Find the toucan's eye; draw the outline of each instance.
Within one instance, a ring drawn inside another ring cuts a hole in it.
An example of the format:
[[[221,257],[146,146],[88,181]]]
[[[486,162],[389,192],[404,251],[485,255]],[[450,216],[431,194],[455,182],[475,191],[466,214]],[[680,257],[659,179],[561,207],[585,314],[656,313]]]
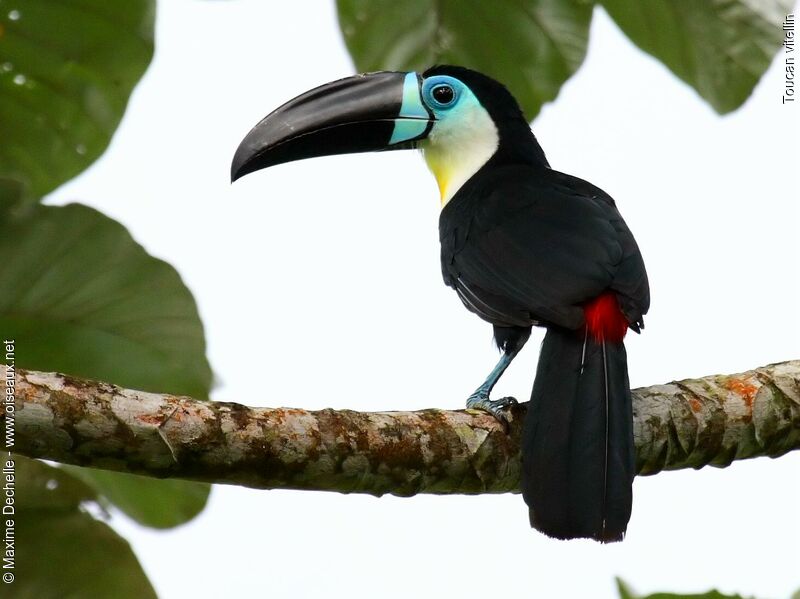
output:
[[[436,103],[442,106],[446,106],[452,104],[455,99],[455,90],[449,85],[445,84],[441,84],[434,87],[431,91],[431,95]]]
[[[422,94],[424,101],[431,110],[438,111],[443,111],[448,110],[454,107],[459,103],[464,87],[462,83],[453,77],[442,75],[437,75],[423,81]]]

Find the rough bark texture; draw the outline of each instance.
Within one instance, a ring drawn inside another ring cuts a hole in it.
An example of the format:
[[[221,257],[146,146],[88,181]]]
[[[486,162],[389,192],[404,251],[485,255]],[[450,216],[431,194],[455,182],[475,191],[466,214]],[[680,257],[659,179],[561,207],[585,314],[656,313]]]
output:
[[[520,467],[519,436],[524,404],[514,407],[509,435],[490,417],[482,413],[431,409],[415,412],[362,413],[345,410],[308,411],[290,408],[253,408],[234,403],[202,402],[186,397],[140,392],[57,374],[21,370],[17,372],[16,452],[31,457],[160,477],[174,477],[263,488],[308,489],[408,496],[418,493],[501,493],[518,491]],[[728,465],[732,460],[763,456],[775,457],[800,447],[800,361],[789,361],[734,375],[718,375],[633,390],[639,474],[653,474],[665,469]]]

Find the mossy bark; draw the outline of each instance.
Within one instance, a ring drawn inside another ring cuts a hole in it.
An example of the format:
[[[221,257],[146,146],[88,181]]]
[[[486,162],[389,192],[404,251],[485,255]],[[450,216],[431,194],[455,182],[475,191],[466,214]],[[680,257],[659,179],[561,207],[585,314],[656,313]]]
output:
[[[490,416],[477,412],[436,410],[364,413],[346,410],[309,411],[292,408],[254,408],[234,403],[204,402],[185,397],[128,390],[106,383],[82,380],[61,374],[19,370],[16,375],[15,453],[83,466],[123,471],[163,478],[172,477],[261,488],[306,489],[408,496],[418,493],[461,494],[517,492],[519,486],[520,464],[519,441],[525,404],[513,407],[509,434]],[[800,447],[800,360],[767,366],[737,375],[717,375],[633,390],[635,436],[640,474],[707,465],[725,466],[735,459],[780,455]]]

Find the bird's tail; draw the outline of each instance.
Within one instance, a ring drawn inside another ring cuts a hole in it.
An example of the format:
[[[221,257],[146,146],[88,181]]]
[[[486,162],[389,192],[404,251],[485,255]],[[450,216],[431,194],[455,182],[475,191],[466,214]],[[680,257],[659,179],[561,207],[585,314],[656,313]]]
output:
[[[543,341],[531,400],[523,430],[523,466],[522,485],[524,498],[529,507],[531,525],[548,536],[562,539],[590,538],[603,542],[620,541],[623,537],[630,517],[635,460],[633,439],[631,394],[628,380],[626,351],[622,341],[604,341],[584,332],[550,327]]]

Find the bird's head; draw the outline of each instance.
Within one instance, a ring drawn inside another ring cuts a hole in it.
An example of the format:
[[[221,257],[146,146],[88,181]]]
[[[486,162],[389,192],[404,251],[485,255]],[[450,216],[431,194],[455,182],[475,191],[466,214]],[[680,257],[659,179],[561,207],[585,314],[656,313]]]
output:
[[[545,157],[529,128],[516,101],[504,86],[489,77],[463,67],[436,66],[420,74],[413,72],[376,72],[341,79],[313,89],[291,100],[262,119],[241,142],[235,154],[231,169],[232,181],[260,169],[291,161],[327,155],[374,151],[420,148],[438,183],[443,205],[451,198],[461,185],[493,157],[516,162],[547,165]]]

